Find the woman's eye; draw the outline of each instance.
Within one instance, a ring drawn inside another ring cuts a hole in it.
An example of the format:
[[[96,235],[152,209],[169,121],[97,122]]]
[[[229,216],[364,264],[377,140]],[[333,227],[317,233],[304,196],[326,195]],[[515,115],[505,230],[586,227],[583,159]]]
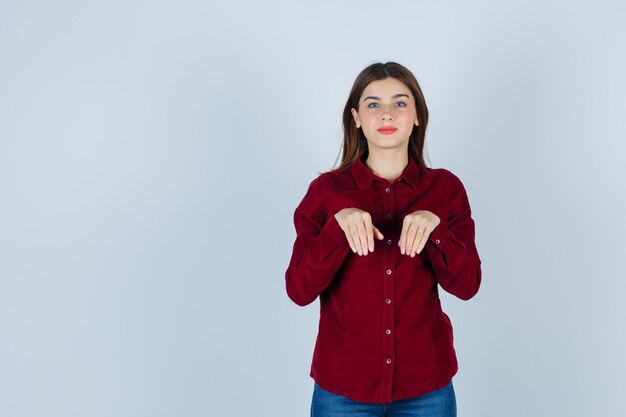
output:
[[[398,107],[405,107],[408,105],[404,102],[398,102],[394,104]],[[379,104],[377,103],[370,103],[368,106],[368,108],[375,108],[379,107]]]

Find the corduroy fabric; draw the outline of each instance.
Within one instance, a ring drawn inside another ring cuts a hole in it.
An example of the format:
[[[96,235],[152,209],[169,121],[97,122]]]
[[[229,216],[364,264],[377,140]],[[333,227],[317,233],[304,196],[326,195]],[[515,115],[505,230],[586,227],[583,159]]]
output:
[[[319,328],[309,375],[324,389],[360,402],[383,403],[418,396],[446,386],[458,370],[451,320],[442,310],[437,287],[466,301],[476,295],[481,283],[481,262],[475,244],[475,227],[466,190],[459,178],[447,169],[418,166],[409,155],[409,162],[400,176],[392,182],[377,176],[360,160],[343,170],[321,174],[311,182],[303,198],[293,214],[296,236],[290,261],[285,273],[286,291],[291,300],[302,307],[320,298]],[[351,251],[347,239],[333,214],[349,206],[367,211],[372,217],[372,223],[385,235],[383,240],[375,239],[375,250],[362,257]],[[440,223],[430,235],[424,249],[413,258],[401,253],[398,244],[404,217],[417,210],[430,210],[440,218]]]

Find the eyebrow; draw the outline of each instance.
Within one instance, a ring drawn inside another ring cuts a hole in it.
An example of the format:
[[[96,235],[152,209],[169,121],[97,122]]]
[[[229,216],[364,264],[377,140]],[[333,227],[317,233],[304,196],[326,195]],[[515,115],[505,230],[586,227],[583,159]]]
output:
[[[401,97],[405,97],[408,98],[410,97],[406,94],[402,93],[400,93],[393,95],[392,98],[393,99]],[[381,100],[380,97],[373,96],[369,96],[363,99],[363,102],[369,99],[377,100]]]

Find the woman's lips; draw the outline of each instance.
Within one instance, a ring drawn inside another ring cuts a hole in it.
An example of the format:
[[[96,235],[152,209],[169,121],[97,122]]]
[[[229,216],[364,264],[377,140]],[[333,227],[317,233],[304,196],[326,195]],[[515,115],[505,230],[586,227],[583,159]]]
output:
[[[398,129],[391,127],[381,127],[383,128],[379,128],[378,130],[381,134],[388,135],[393,133]]]

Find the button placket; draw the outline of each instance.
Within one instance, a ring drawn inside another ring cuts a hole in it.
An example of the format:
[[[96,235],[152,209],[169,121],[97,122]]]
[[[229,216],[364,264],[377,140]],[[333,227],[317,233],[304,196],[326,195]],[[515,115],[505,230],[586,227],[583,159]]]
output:
[[[382,198],[383,210],[388,228],[389,232],[389,236],[383,248],[383,292],[381,300],[383,303],[383,315],[382,328],[383,346],[382,359],[386,366],[383,372],[380,389],[383,397],[390,398],[393,378],[393,366],[391,366],[395,351],[394,338],[391,333],[395,326],[394,323],[394,308],[392,302],[395,290],[395,281],[394,277],[395,265],[395,254],[393,242],[396,241],[395,236],[395,222],[396,216],[395,199],[392,186],[384,185]]]

